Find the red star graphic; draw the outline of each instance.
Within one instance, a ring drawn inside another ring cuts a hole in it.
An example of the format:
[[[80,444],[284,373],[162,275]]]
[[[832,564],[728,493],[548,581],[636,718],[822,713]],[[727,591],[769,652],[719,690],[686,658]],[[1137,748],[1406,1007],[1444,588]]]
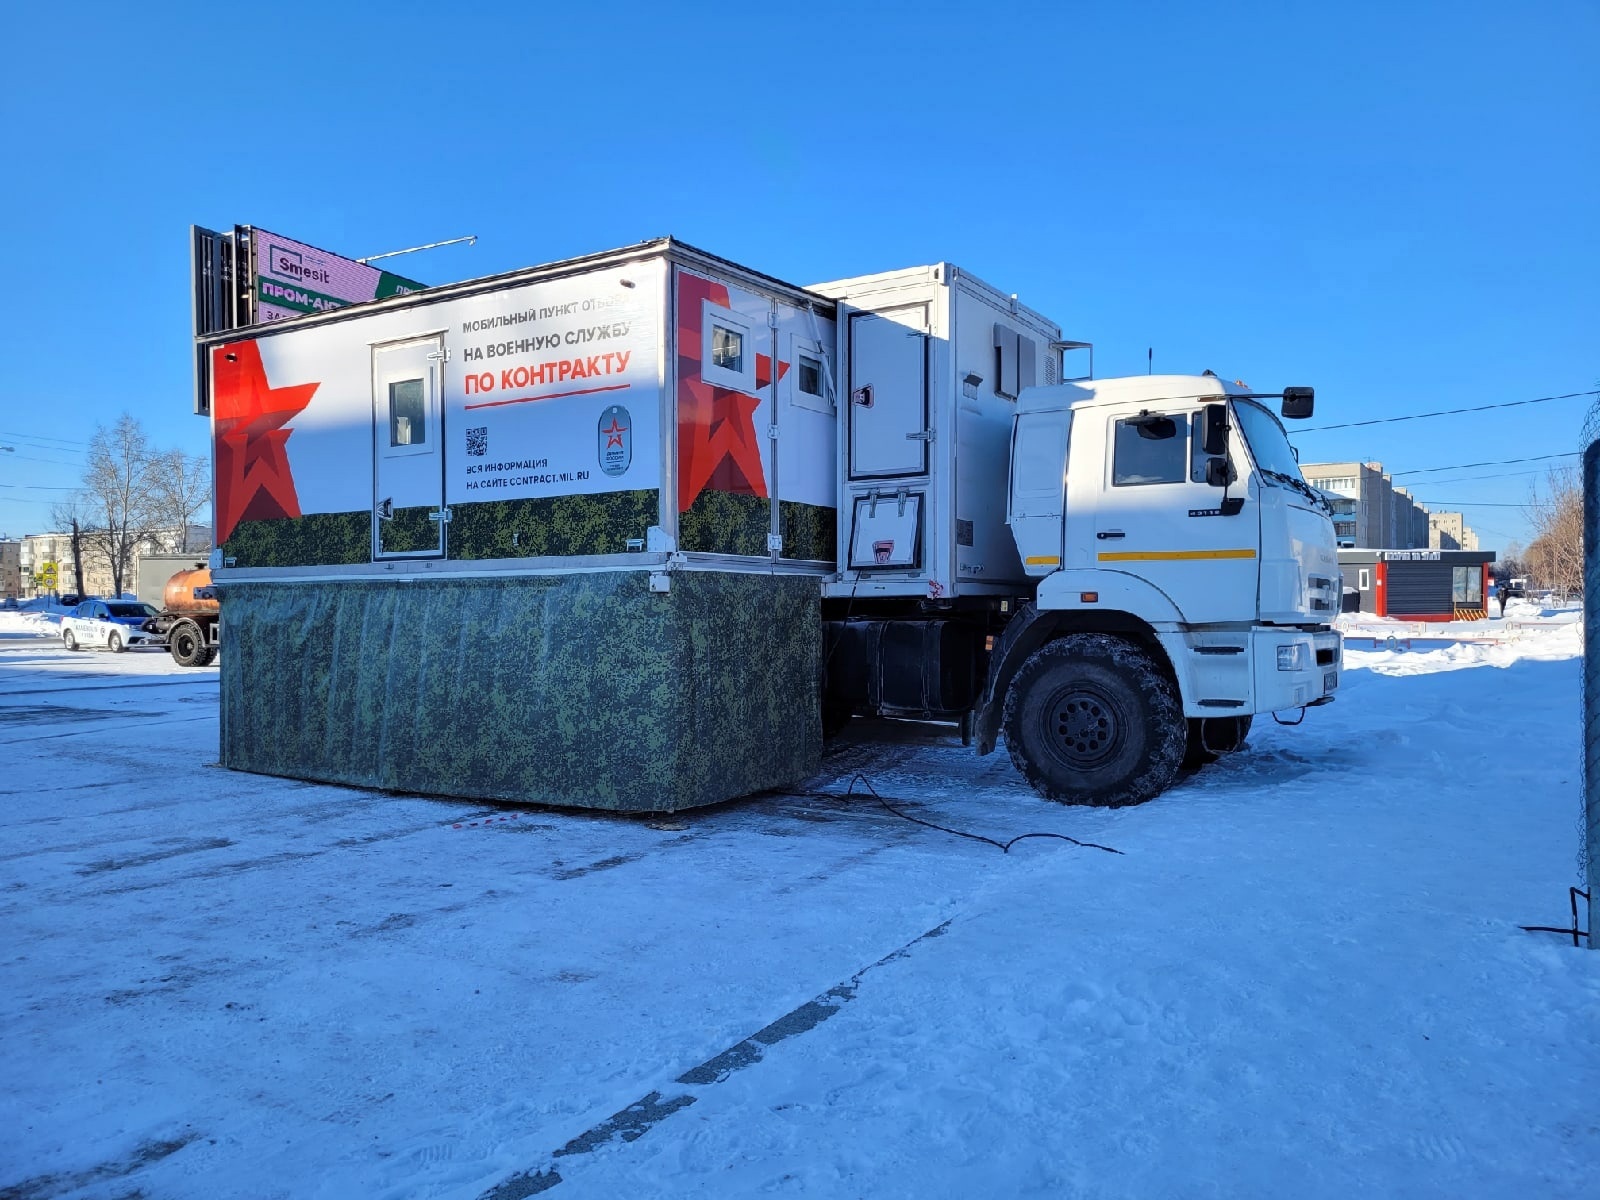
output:
[[[610,426],[600,431],[607,436],[606,447],[616,446],[621,447],[623,443],[622,435],[628,431],[626,427],[620,427],[615,415]]]
[[[296,518],[301,512],[285,447],[292,430],[283,426],[307,406],[320,383],[271,388],[267,382],[258,344],[252,340],[217,347],[212,354],[217,530],[218,543],[225,541],[241,520]]]
[[[727,308],[730,299],[727,287],[685,272],[680,276],[678,317],[680,354],[678,378],[679,486],[679,511],[687,511],[704,488],[764,498],[768,495],[754,415],[762,402],[758,397],[706,383],[701,377],[703,300]],[[772,357],[756,355],[756,390],[772,385]],[[778,363],[778,379],[785,375],[791,364]]]

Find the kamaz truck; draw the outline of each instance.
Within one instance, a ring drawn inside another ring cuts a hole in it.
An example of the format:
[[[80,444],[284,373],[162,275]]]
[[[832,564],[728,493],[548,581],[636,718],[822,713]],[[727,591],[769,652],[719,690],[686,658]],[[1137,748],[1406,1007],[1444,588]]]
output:
[[[418,792],[640,811],[676,810],[796,783],[818,769],[824,733],[859,715],[951,722],[984,755],[1003,743],[1023,778],[1050,800],[1115,807],[1156,797],[1181,770],[1243,746],[1254,717],[1326,705],[1340,682],[1340,580],[1329,508],[1302,478],[1283,423],[1312,414],[1310,387],[1261,392],[1210,373],[1093,379],[1091,345],[949,262],[799,287],[670,239],[269,322],[238,302],[263,266],[249,229],[226,236],[196,231],[198,409],[212,420],[217,476],[213,587],[222,600],[223,763],[244,769]]]

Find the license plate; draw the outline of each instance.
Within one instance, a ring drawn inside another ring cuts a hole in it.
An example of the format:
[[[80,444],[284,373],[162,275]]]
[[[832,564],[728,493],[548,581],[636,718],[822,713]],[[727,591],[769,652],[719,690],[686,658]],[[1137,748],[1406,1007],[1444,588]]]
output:
[[[1324,690],[1325,694],[1336,689],[1337,685],[1337,672],[1329,672],[1324,673]]]

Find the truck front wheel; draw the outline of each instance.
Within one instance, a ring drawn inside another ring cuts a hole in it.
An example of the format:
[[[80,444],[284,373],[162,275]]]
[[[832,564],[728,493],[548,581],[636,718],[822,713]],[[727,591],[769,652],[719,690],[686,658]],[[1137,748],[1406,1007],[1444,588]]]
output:
[[[1174,779],[1184,756],[1188,731],[1175,686],[1148,653],[1128,641],[1107,634],[1069,634],[1040,648],[1020,666],[1005,699],[1003,724],[1008,750],[1017,769],[1042,796],[1062,803],[1114,807],[1143,803],[1161,793]]]
[[[203,632],[195,622],[181,621],[171,629],[169,636],[169,644],[172,657],[178,665],[186,667],[202,667],[209,664],[213,656],[212,648],[208,646]]]

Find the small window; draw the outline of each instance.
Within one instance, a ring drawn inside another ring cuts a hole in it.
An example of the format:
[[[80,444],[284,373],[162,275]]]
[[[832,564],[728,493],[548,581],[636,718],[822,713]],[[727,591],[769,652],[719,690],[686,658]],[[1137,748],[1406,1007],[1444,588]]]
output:
[[[706,383],[752,395],[757,393],[754,346],[749,321],[731,310],[707,301],[702,301],[702,338],[700,375]]]
[[[1459,605],[1477,605],[1482,603],[1481,568],[1474,566],[1458,566],[1452,568],[1453,602]]]
[[[712,327],[712,348],[711,361],[713,365],[721,369],[742,373],[744,358],[744,339],[742,331],[731,329],[714,323]]]
[[[1115,425],[1114,444],[1113,485],[1127,486],[1183,482],[1187,474],[1188,452],[1187,422],[1181,424],[1171,417],[1149,416],[1136,419],[1118,420]]]
[[[389,383],[389,400],[391,447],[422,445],[426,442],[426,415],[423,379],[411,379]]]
[[[1358,584],[1359,590],[1364,591],[1370,590],[1371,585],[1370,576],[1370,570],[1366,568],[1362,568],[1358,570]]]
[[[797,371],[797,385],[799,392],[805,395],[819,398],[823,396],[822,373],[822,364],[818,358],[803,353],[798,356]]]

